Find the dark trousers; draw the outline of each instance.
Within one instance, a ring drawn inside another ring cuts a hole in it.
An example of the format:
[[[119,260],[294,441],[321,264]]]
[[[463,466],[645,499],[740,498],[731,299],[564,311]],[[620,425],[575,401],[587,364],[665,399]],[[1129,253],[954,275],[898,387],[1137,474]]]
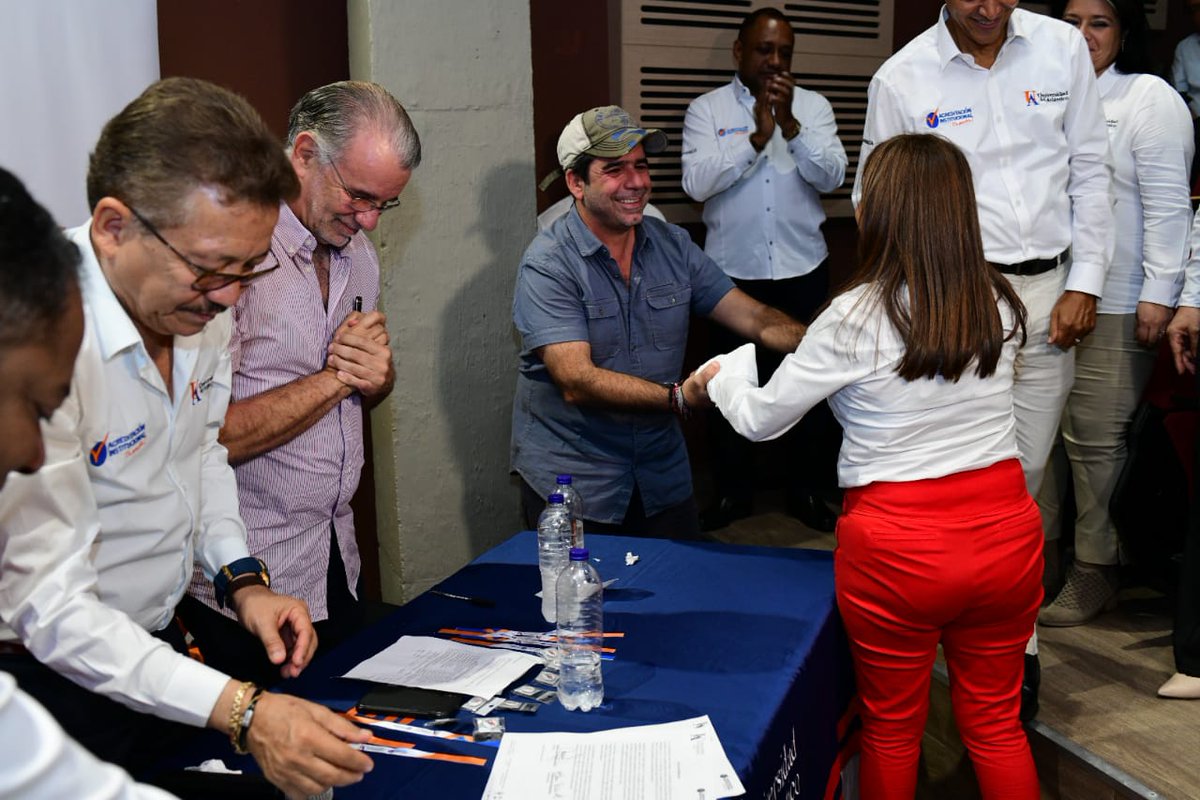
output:
[[[1173,641],[1176,670],[1189,676],[1200,677],[1200,492],[1193,491],[1192,507],[1181,567],[1179,592]],[[1195,467],[1192,478],[1200,483],[1200,441],[1195,448]]]
[[[281,681],[280,666],[271,663],[260,640],[236,622],[186,594],[176,609],[176,614],[191,635],[207,664],[240,680],[250,680],[261,686],[270,686]],[[352,595],[347,585],[344,566],[333,530],[331,525],[329,568],[326,575],[329,617],[314,624],[318,638],[317,656],[324,653],[364,627],[363,604]]]
[[[73,683],[26,653],[6,653],[0,656],[0,669],[13,675],[20,687],[44,706],[65,731],[99,759],[117,764],[136,775],[147,770],[160,760],[178,750],[203,729],[164,720],[149,714],[143,714]],[[180,653],[187,653],[182,633],[174,623],[152,635],[165,641]]]
[[[784,449],[781,463],[788,473],[783,476],[783,487],[790,496],[836,486],[836,462],[841,440],[841,429],[823,400],[773,446]],[[736,433],[720,413],[714,411],[708,414],[712,470],[716,497],[751,504],[756,486],[764,482],[754,468],[755,450],[753,443]],[[826,300],[829,289],[829,269],[826,261],[805,276],[780,280],[733,280],[738,287],[752,297],[806,323],[810,321]],[[727,353],[747,342],[724,326],[713,325],[710,339],[713,354]],[[784,355],[756,345],[759,385],[764,385],[782,361]]]
[[[654,515],[646,516],[640,492],[636,484],[622,522],[616,523],[606,523],[585,519],[584,533],[612,534],[682,540],[708,540],[700,531],[697,509],[693,495],[680,503]],[[521,480],[521,497],[522,513],[528,530],[536,530],[538,517],[546,504],[546,496],[532,488],[526,481]]]

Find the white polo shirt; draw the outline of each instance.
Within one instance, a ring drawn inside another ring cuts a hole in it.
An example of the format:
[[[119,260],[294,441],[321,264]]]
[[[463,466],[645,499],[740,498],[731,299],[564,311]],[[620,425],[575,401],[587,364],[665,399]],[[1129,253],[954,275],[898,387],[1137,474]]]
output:
[[[705,251],[730,277],[755,280],[778,280],[809,274],[827,257],[828,250],[820,227],[826,219],[819,195],[837,188],[844,182],[847,157],[839,137],[831,105],[822,95],[796,86],[791,107],[801,131],[791,140],[785,140],[778,125],[763,151],[755,151],[749,139],[755,130],[754,96],[736,74],[731,83],[693,99],[685,116],[682,151],[682,186],[691,199],[704,203],[703,217],[707,230]]]
[[[1123,74],[1113,65],[1098,77],[1114,166],[1115,220],[1115,250],[1097,311],[1106,314],[1134,314],[1139,300],[1175,307],[1182,285],[1192,217],[1189,176],[1194,147],[1191,116],[1181,97],[1163,80],[1151,74]]]
[[[11,475],[0,495],[0,525],[5,543],[0,564],[0,616],[36,658],[79,685],[165,719],[203,726],[229,678],[179,653],[149,634],[168,625],[191,577],[194,560],[211,576],[223,565],[248,555],[233,474],[217,437],[230,398],[229,317],[222,314],[197,335],[174,339],[173,396],[169,394],[133,323],[106,282],[89,240],[89,224],[66,232],[81,250],[85,331],[67,400],[44,426],[46,465],[35,475]]]
[[[1065,289],[1100,296],[1110,258],[1113,221],[1108,139],[1093,67],[1083,37],[1068,23],[1017,8],[1010,17],[1006,38],[990,70],[977,65],[973,57],[960,51],[949,32],[944,7],[937,22],[882,65],[870,83],[860,166],[877,144],[899,133],[930,133],[944,136],[964,150],[972,170],[985,254],[989,261],[1007,264],[1052,257],[1071,247],[1072,262]],[[854,190],[855,204],[861,194],[861,165]]]

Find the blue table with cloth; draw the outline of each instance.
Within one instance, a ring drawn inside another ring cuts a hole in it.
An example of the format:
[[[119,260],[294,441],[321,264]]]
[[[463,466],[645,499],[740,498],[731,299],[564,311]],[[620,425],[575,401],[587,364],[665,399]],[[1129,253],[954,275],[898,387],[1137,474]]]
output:
[[[566,711],[555,701],[532,714],[504,712],[507,730],[586,732],[708,715],[750,798],[840,798],[839,773],[857,744],[857,722],[853,714],[853,678],[848,649],[834,602],[832,556],[829,552],[593,535],[586,541],[602,579],[619,579],[604,592],[605,629],[626,634],[605,643],[616,647],[615,660],[603,662],[604,705],[588,713]],[[310,666],[301,677],[281,684],[281,689],[339,710],[350,709],[371,685],[337,677],[404,635],[436,635],[442,627],[505,628],[540,632],[551,627],[541,618],[535,533],[525,531],[490,550],[435,587],[443,591],[495,601],[494,609],[426,593]],[[375,754],[375,769],[358,785],[335,789],[335,798],[480,798],[497,751],[496,747],[378,730],[379,736],[413,742],[419,749],[486,757],[488,767]],[[213,733],[187,752],[187,764],[218,756],[233,768],[256,771],[252,759],[234,755],[227,741]],[[469,732],[471,714],[460,711],[458,732]],[[624,564],[627,550],[641,557],[633,566]]]

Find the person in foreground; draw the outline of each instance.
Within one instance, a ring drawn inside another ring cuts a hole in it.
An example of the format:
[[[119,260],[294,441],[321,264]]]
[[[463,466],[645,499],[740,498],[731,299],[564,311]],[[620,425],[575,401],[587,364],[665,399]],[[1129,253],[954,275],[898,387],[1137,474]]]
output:
[[[82,255],[81,287],[86,323],[66,402],[44,424],[46,466],[35,475],[11,475],[0,497],[0,569],[0,638],[7,639],[0,665],[52,712],[63,727],[96,755],[138,772],[190,728],[205,725],[228,734],[238,751],[253,753],[267,778],[295,798],[359,780],[372,760],[349,746],[368,734],[321,706],[280,694],[266,694],[190,658],[172,616],[197,561],[219,582],[239,615],[286,677],[306,667],[316,642],[304,602],[270,591],[264,566],[244,569],[249,556],[233,476],[217,438],[230,392],[229,315],[243,285],[260,277],[281,201],[295,195],[297,179],[274,137],[245,99],[204,81],[175,78],[156,82],[106,124],[88,164],[90,221],[66,233]]]
[[[847,289],[835,297],[765,386],[758,388],[752,352],[734,351],[699,371],[709,397],[740,434],[757,441],[780,436],[825,397],[845,431],[838,466],[846,502],[836,530],[835,581],[838,605],[848,632],[862,706],[862,797],[912,799],[929,700],[929,680],[939,641],[947,660],[954,713],[985,798],[1038,798],[1037,775],[1018,715],[1024,648],[1041,599],[1042,535],[1038,509],[1029,494],[1018,457],[1012,399],[1014,361],[1025,336],[1025,309],[1009,283],[984,257],[970,170],[962,151],[942,137],[909,134],[879,143],[865,164],[859,213],[861,267]]]
[[[33,474],[45,460],[39,420],[52,414],[66,397],[84,326],[78,274],[79,254],[45,210],[35,202],[15,176],[0,167],[0,489],[11,471]],[[51,715],[18,687],[11,675],[0,671],[0,797],[28,800],[56,800],[67,797],[83,800],[164,800],[169,796],[155,788],[134,783],[128,774],[113,765],[101,763],[62,731]]]

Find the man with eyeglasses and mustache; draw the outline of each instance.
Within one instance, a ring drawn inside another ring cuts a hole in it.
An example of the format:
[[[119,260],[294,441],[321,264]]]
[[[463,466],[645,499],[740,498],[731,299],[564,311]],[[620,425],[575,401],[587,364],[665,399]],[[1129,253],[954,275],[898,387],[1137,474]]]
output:
[[[137,772],[148,767],[195,725],[228,733],[236,751],[253,753],[267,778],[295,798],[359,780],[372,761],[349,746],[367,734],[327,709],[239,681],[189,657],[173,614],[197,563],[284,675],[296,675],[308,664],[317,643],[304,602],[270,591],[267,567],[249,556],[233,475],[217,437],[230,393],[229,309],[245,287],[262,278],[279,204],[298,190],[295,175],[266,126],[243,98],[201,80],[174,78],[156,82],[107,123],[90,158],[87,186],[92,218],[65,235],[79,248],[85,327],[66,402],[44,422],[45,464],[37,474],[11,475],[0,497],[0,641],[0,666],[95,755]]]
[[[380,282],[379,258],[366,234],[396,205],[421,157],[419,137],[402,105],[379,84],[346,80],[315,89],[302,96],[290,113],[286,152],[300,181],[300,194],[282,205],[264,265],[276,268],[270,276],[249,286],[232,312],[233,395],[221,435],[235,472],[251,553],[271,566],[272,587],[308,602],[322,648],[332,647],[361,627],[363,618],[358,589],[361,563],[350,502],[357,488],[364,459],[363,412],[377,405],[393,389],[394,371],[384,315],[376,309]],[[280,674],[218,599],[213,584],[198,570],[178,612],[210,664],[266,683]]]

